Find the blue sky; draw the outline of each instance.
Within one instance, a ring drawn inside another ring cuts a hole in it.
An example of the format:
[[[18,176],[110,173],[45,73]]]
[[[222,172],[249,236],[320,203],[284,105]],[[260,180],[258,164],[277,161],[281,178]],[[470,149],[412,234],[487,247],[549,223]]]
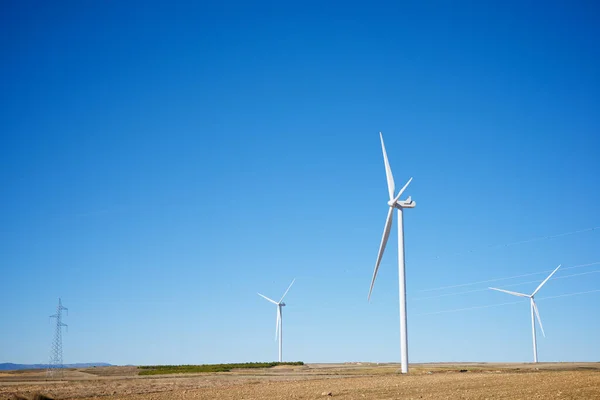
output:
[[[347,3],[239,3],[65,2],[58,4],[4,1],[0,15],[0,173],[0,302],[0,362],[38,363],[48,359],[53,330],[50,319],[59,296],[70,310],[63,342],[65,362],[103,361],[118,364],[171,364],[274,360],[278,356],[274,333],[275,308],[255,292],[278,298],[295,276],[284,311],[284,359],[313,362],[400,361],[396,237],[395,227],[369,304],[367,294],[387,210],[387,190],[378,132],[383,132],[397,187],[413,176],[408,192],[418,205],[405,213],[410,362],[532,360],[528,303],[442,313],[437,312],[515,301],[509,295],[485,290],[442,297],[422,298],[485,288],[487,284],[426,292],[422,290],[531,273],[536,275],[494,283],[498,286],[540,280],[560,262],[566,267],[600,262],[600,229],[512,246],[487,247],[600,226],[599,158],[600,99],[599,8],[590,2],[491,2]],[[539,361],[600,361],[599,292],[541,300],[548,297],[600,289],[600,264],[557,272],[556,278],[583,272],[587,274],[548,281],[537,301],[547,337],[538,339]],[[511,289],[531,292],[538,284],[527,283]]]

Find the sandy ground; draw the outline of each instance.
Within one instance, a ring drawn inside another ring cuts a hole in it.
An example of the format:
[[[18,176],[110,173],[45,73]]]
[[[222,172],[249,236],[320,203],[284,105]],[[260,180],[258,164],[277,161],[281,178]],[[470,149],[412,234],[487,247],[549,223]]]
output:
[[[57,399],[123,399],[130,400],[153,399],[157,400],[178,399],[323,399],[327,398],[358,399],[600,399],[600,363],[514,364],[414,364],[408,375],[397,374],[399,365],[355,363],[351,364],[313,364],[302,366],[287,366],[256,370],[237,370],[227,373],[185,374],[153,376],[138,376],[137,367],[109,367],[66,370],[61,380],[48,380],[44,371],[17,371],[0,373],[0,400],[11,399],[17,394],[31,399],[36,392]]]

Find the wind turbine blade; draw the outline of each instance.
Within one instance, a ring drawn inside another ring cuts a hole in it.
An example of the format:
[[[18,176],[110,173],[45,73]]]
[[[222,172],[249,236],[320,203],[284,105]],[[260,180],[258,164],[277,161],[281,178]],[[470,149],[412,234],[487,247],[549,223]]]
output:
[[[545,338],[545,335],[543,327],[537,306],[534,300],[532,298],[532,303],[536,316],[542,332],[542,333]]]
[[[395,201],[398,201],[403,192],[405,191],[408,186],[411,182],[413,178],[411,177],[408,181],[402,188],[397,195],[395,199]]]
[[[540,284],[532,294],[531,296],[534,296],[541,288],[553,275],[561,266],[560,264],[555,270],[553,270],[551,274]]]
[[[514,292],[501,289],[490,287],[489,288],[489,289],[498,291],[521,297],[527,297],[529,298],[531,296],[522,293]]]
[[[380,264],[390,232],[393,220],[393,216],[394,208],[390,207],[387,217],[381,242],[373,275],[371,283],[368,298],[369,301],[373,288],[374,284]]]
[[[388,159],[383,139],[381,132],[380,133],[380,137],[381,141],[385,167],[387,182],[389,195],[389,199],[392,200],[394,197],[395,185],[390,165]]]
[[[260,296],[272,303],[276,305],[277,305],[279,304],[275,301],[259,293],[256,293]]]
[[[277,311],[276,325],[275,340],[277,340],[278,336],[278,332],[280,321],[280,307],[278,304]]]
[[[283,299],[286,295],[295,281],[295,277],[287,289],[279,302],[283,301]]]

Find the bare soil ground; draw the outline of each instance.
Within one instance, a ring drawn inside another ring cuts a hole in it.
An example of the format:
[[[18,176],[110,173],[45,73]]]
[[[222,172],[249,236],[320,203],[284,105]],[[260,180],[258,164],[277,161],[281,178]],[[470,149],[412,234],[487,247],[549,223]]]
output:
[[[267,369],[237,370],[233,372],[139,376],[137,367],[102,367],[67,370],[60,380],[49,380],[42,370],[0,372],[0,400],[13,399],[16,395],[31,399],[37,392],[55,399],[122,399],[126,400],[209,399],[235,400],[244,399],[324,399],[328,398],[351,399],[576,399],[600,399],[600,363],[489,364],[485,363],[453,364],[412,364],[409,375],[398,374],[398,364],[349,363],[345,364],[312,364],[301,366],[281,366]]]

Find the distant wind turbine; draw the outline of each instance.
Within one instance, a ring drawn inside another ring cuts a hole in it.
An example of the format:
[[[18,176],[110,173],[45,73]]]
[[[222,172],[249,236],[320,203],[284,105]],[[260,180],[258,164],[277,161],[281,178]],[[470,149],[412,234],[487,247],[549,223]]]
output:
[[[403,208],[414,208],[417,204],[409,197],[401,202],[400,197],[413,179],[411,177],[408,181],[400,190],[397,195],[394,195],[395,185],[390,165],[388,159],[382,135],[380,131],[380,136],[385,167],[389,196],[388,206],[390,207],[388,213],[378,254],[370,287],[368,299],[370,300],[371,295],[377,274],[390,232],[393,221],[393,211],[397,208],[398,220],[398,260],[399,282],[400,322],[401,369],[402,373],[408,373],[408,351],[407,328],[406,297],[405,262],[404,254],[403,221]]]
[[[545,337],[542,323],[539,314],[538,309],[534,300],[534,297],[541,288],[554,274],[561,266],[560,264],[534,291],[531,295],[494,288],[490,287],[490,289],[510,294],[516,296],[529,298],[530,300],[531,315],[532,329],[533,345],[534,363],[538,363],[537,350],[536,334],[535,323],[535,317],[537,317],[538,322],[543,335]]]
[[[279,302],[277,302],[259,293],[257,294],[277,306],[277,314],[276,325],[275,340],[279,339],[279,362],[282,362],[282,307],[286,306],[283,300],[286,295],[295,281],[295,277],[281,298]]]

